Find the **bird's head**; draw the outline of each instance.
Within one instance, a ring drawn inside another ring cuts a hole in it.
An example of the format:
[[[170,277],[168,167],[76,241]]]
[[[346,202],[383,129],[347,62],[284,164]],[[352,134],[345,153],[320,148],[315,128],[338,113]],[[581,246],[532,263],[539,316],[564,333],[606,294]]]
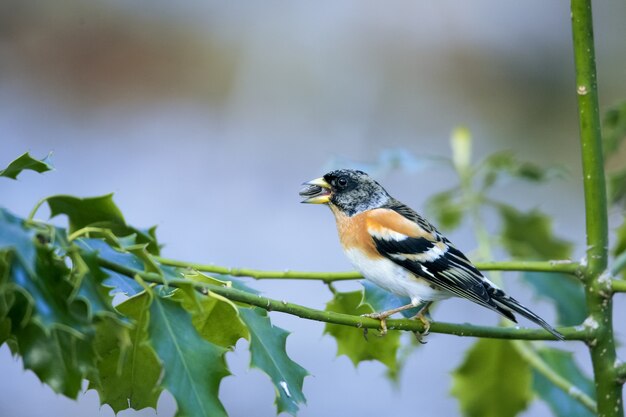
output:
[[[333,206],[349,216],[368,210],[381,207],[391,199],[389,195],[384,188],[364,172],[356,170],[341,169],[330,172],[319,178],[304,183],[305,187],[300,192],[300,196],[304,197],[303,203],[320,204],[327,204]]]

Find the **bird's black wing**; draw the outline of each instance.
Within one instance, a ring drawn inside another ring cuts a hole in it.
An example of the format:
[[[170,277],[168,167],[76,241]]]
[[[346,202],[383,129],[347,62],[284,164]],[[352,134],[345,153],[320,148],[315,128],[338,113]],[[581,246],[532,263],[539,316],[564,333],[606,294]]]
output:
[[[383,208],[392,210],[406,219],[418,225],[420,232],[415,236],[411,236],[399,234],[389,234],[385,236],[372,236],[376,247],[380,254],[440,288],[460,297],[469,299],[477,303],[492,309],[497,308],[491,298],[489,290],[498,288],[481,274],[462,252],[455,248],[450,241],[441,235],[434,226],[410,208],[396,200],[393,200]]]

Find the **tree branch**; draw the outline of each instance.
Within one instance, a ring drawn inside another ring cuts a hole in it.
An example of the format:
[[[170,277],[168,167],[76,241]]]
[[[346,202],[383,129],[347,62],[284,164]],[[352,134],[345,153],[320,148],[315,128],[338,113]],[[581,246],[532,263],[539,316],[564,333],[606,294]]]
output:
[[[248,277],[256,279],[283,279],[306,280],[320,280],[327,283],[337,281],[363,279],[362,275],[357,272],[316,272],[294,271],[287,270],[283,271],[268,271],[252,269],[236,268],[180,261],[161,257],[154,257],[158,262],[165,265],[194,269],[199,271],[239,277]],[[478,269],[488,271],[494,270],[507,271],[521,271],[562,273],[577,274],[581,268],[580,264],[567,260],[559,260],[557,261],[540,261],[536,262],[518,261],[494,262],[479,262],[475,263]]]
[[[105,268],[132,278],[139,276],[143,281],[176,287],[184,285],[191,285],[203,292],[213,292],[231,300],[260,307],[270,311],[279,311],[306,319],[367,329],[380,329],[380,322],[374,319],[351,315],[313,309],[296,304],[272,299],[230,287],[226,287],[198,282],[182,278],[174,279],[167,279],[158,274],[136,270],[110,261],[105,259],[99,258],[100,265]],[[429,332],[466,336],[502,339],[537,340],[557,340],[554,336],[543,329],[532,329],[508,327],[496,327],[438,322],[433,322]],[[390,330],[403,330],[415,332],[424,332],[424,326],[419,320],[401,319],[389,319],[386,324]],[[575,327],[565,327],[557,329],[563,334],[567,340],[576,340],[583,341],[590,340],[593,335],[591,329]]]
[[[604,417],[614,417],[623,416],[622,386],[616,383],[617,378],[615,366],[616,352],[613,330],[611,282],[607,277],[608,251],[608,219],[605,177],[598,100],[592,12],[591,0],[571,0],[571,12],[580,135],[581,142],[587,240],[587,265],[584,275],[585,290],[588,309],[590,316],[587,320],[596,326],[594,342],[589,344],[596,385],[596,397],[598,401],[598,415]]]
[[[612,290],[614,293],[625,292],[626,292],[626,281],[622,280],[612,280],[611,283]]]

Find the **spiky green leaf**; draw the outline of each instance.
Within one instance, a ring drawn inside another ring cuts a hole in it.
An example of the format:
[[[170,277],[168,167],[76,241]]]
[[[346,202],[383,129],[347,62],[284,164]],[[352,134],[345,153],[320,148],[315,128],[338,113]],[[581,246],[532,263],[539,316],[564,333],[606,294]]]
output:
[[[278,413],[285,412],[295,416],[301,404],[305,404],[306,400],[302,391],[304,377],[309,374],[306,370],[288,357],[286,350],[286,340],[289,333],[281,328],[272,325],[266,311],[258,308],[243,308],[239,309],[241,317],[248,328],[250,335],[251,367],[258,368],[267,374],[273,382],[276,392],[276,404]]]
[[[17,177],[23,170],[30,170],[41,173],[54,169],[50,162],[50,154],[41,160],[31,157],[29,153],[27,152],[14,160],[5,168],[0,171],[0,177],[5,177],[13,179],[17,179]]]
[[[533,387],[538,396],[548,404],[555,416],[560,417],[593,417],[593,413],[561,389],[557,387],[539,372],[533,371]],[[574,360],[572,353],[558,349],[546,348],[542,348],[537,351],[542,359],[557,373],[592,398],[595,396],[594,384],[580,369]]]
[[[155,228],[144,230],[127,225],[122,213],[113,200],[113,193],[101,196],[82,198],[66,195],[51,196],[46,199],[51,212],[51,218],[62,214],[67,216],[69,220],[69,232],[72,233],[88,226],[106,231],[119,238],[124,238],[134,234],[135,242],[139,244],[146,243],[148,251],[153,254],[158,254],[160,249],[155,236]]]
[[[430,217],[434,219],[438,226],[445,230],[452,230],[457,228],[462,222],[465,211],[465,206],[460,199],[459,190],[456,188],[436,194],[429,198],[426,204],[426,210]]]
[[[87,226],[109,221],[113,225],[126,225],[125,220],[120,210],[113,201],[113,194],[108,194],[103,196],[84,198],[80,198],[67,195],[58,195],[50,197],[46,200],[51,212],[51,218],[63,214],[67,216],[69,220],[69,231],[73,232]]]
[[[228,350],[207,341],[200,336],[193,325],[189,314],[175,301],[155,295],[150,307],[150,319],[148,327],[149,339],[162,365],[164,371],[162,384],[174,397],[178,406],[177,417],[226,417],[226,413],[218,397],[219,386],[221,379],[230,374],[225,363],[224,354]]]
[[[129,407],[137,410],[149,407],[156,408],[157,401],[161,392],[159,381],[161,373],[161,366],[154,351],[147,340],[147,329],[149,318],[150,297],[145,293],[126,300],[118,306],[120,312],[133,320],[133,326],[121,325],[117,322],[112,320],[104,320],[98,323],[94,346],[99,358],[97,365],[100,377],[91,381],[90,388],[97,389],[102,404],[108,404],[116,413]]]
[[[526,272],[522,274],[523,279],[532,286],[538,297],[553,300],[557,311],[557,321],[560,325],[567,326],[572,326],[581,324],[587,316],[587,310],[584,291],[581,281],[571,275],[539,272]]]
[[[356,367],[360,362],[368,360],[376,360],[387,366],[390,372],[395,373],[398,369],[397,354],[400,342],[400,333],[391,331],[384,337],[373,337],[365,338],[363,330],[346,326],[326,323],[324,332],[334,337],[337,343],[337,355],[346,355]],[[337,293],[334,297],[326,306],[327,311],[356,315],[372,313],[373,309],[368,304],[362,304],[363,296],[362,290],[353,292]]]
[[[82,238],[75,241],[78,247],[88,253],[93,253],[100,258],[128,268],[139,270],[144,270],[144,264],[139,258],[132,254],[121,249],[116,249],[107,244],[105,240],[93,238],[88,239]],[[111,293],[122,293],[129,296],[133,296],[144,290],[143,287],[134,280],[134,279],[105,268],[104,270],[107,276],[103,282],[106,286],[111,288]]]
[[[200,335],[205,339],[217,345],[232,349],[240,338],[249,339],[248,329],[240,317],[238,309],[233,302],[215,294],[202,295],[191,285],[180,288],[174,293],[173,298],[180,302],[185,309],[191,314],[193,324]],[[186,278],[192,281],[204,282],[220,286],[223,282],[199,273],[192,274],[186,274]]]
[[[362,304],[367,304],[375,311],[381,311],[388,310],[409,304],[411,301],[409,297],[401,297],[384,290],[376,285],[365,279],[362,283],[364,290]],[[412,309],[402,311],[400,314],[407,318],[414,317],[426,303],[424,303],[417,307]]]
[[[23,220],[15,216],[5,209],[0,208],[0,251],[13,251],[28,271],[33,272],[35,268],[36,252],[35,240],[37,234],[35,230],[25,227]]]
[[[33,371],[43,383],[47,384],[56,392],[75,399],[81,390],[81,383],[84,378],[95,372],[93,349],[91,343],[91,337],[84,335],[77,336],[74,332],[70,332],[57,328],[47,331],[38,324],[31,323],[22,328],[13,330],[16,336],[19,353],[22,357],[25,368]]]
[[[484,160],[480,166],[480,173],[483,177],[481,186],[485,189],[490,187],[496,183],[500,178],[505,177],[516,178],[536,182],[541,182],[549,180],[556,177],[563,176],[564,172],[563,168],[551,167],[542,167],[531,162],[521,160],[510,151],[504,151],[491,154]]]
[[[529,366],[515,349],[511,341],[490,339],[481,339],[467,352],[464,361],[453,373],[453,383],[451,392],[459,401],[461,410],[464,416],[471,417],[513,417],[526,408],[532,399],[532,374]]]
[[[528,260],[543,260],[566,259],[570,256],[572,247],[571,243],[565,240],[555,237],[552,230],[551,219],[547,216],[537,210],[533,210],[527,213],[521,212],[511,206],[501,205],[499,210],[503,223],[502,241],[504,245],[513,257]]]

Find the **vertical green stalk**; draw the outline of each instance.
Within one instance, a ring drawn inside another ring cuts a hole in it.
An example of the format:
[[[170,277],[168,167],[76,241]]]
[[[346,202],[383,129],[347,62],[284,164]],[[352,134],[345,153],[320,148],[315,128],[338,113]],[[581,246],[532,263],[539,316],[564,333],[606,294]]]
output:
[[[589,344],[594,373],[599,416],[606,417],[623,416],[622,388],[618,381],[616,370],[614,366],[616,357],[612,317],[612,302],[609,279],[604,275],[607,267],[608,249],[608,229],[606,191],[598,103],[592,16],[591,0],[571,0],[571,11],[578,105],[586,214],[587,250],[587,265],[584,275],[587,304],[590,316],[586,323],[595,331],[595,337]]]

